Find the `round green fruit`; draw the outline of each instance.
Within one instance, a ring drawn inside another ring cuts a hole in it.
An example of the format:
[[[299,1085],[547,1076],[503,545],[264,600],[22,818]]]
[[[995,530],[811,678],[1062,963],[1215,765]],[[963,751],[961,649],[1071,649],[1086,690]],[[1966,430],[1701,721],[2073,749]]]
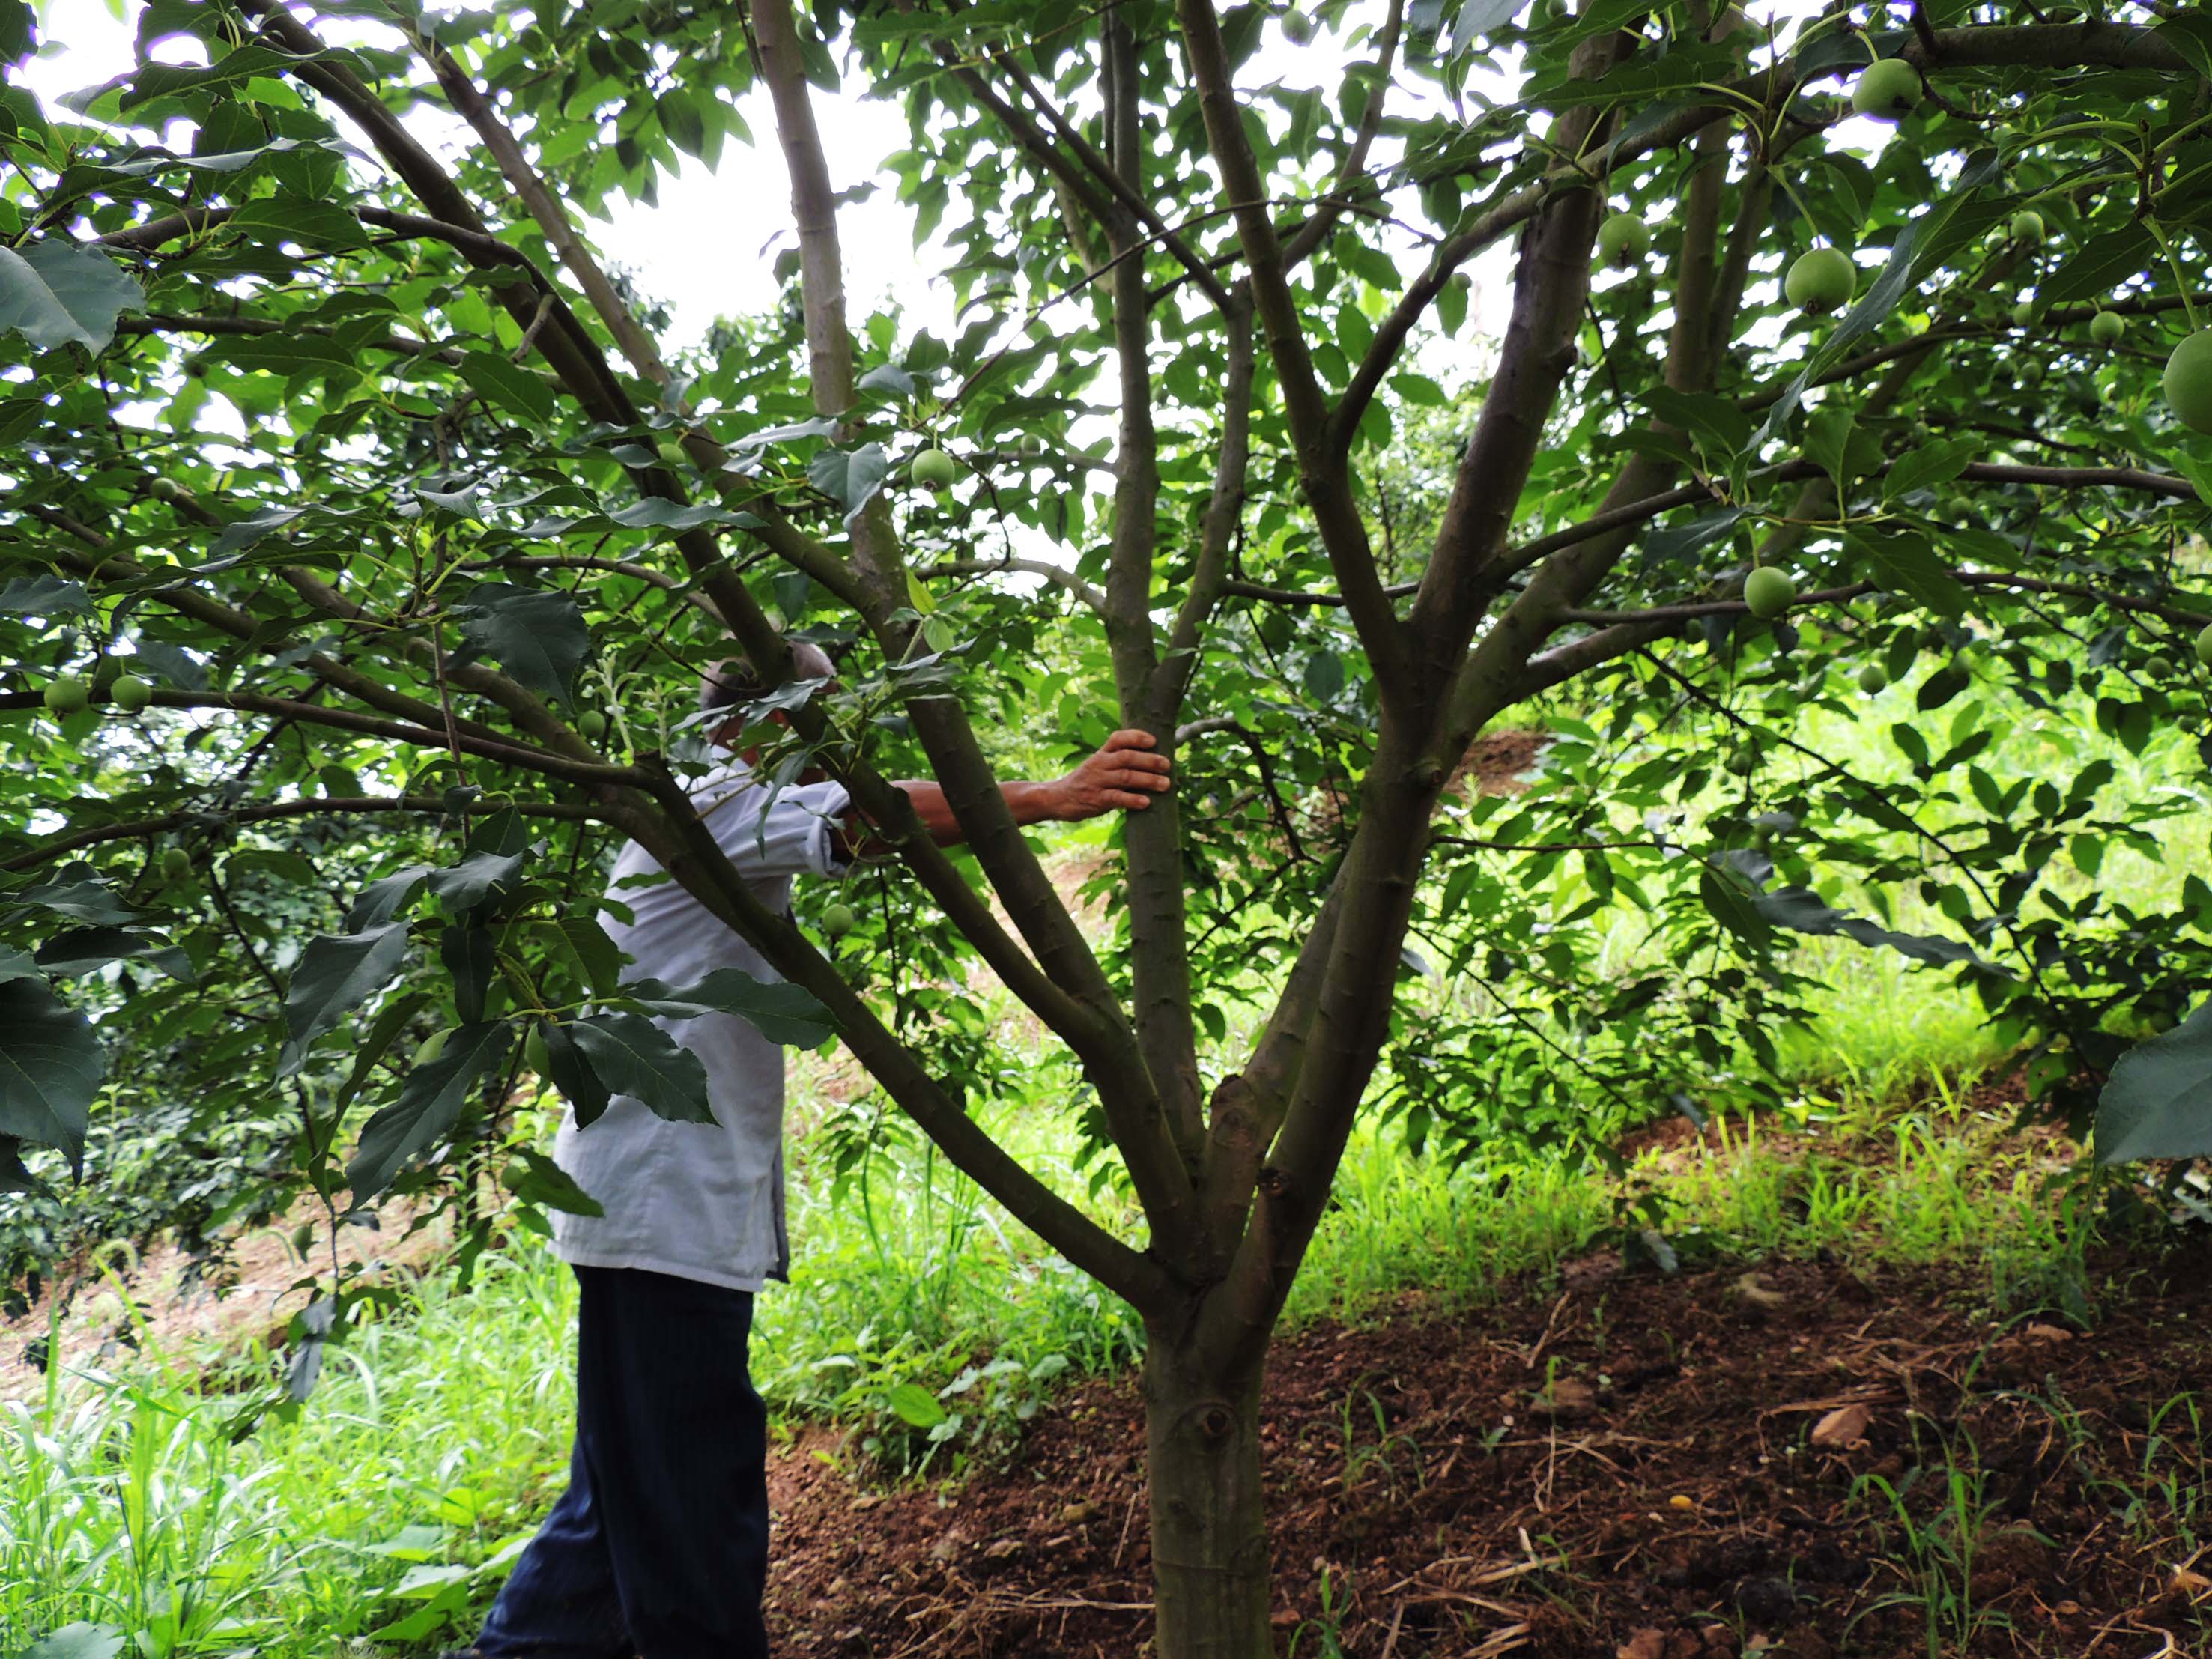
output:
[[[500,1184],[509,1192],[518,1192],[526,1180],[528,1176],[527,1166],[519,1160],[504,1166],[500,1176]]]
[[[576,716],[575,726],[579,734],[590,742],[597,743],[603,739],[609,726],[605,714],[595,710],[586,710]]]
[[[193,872],[193,863],[190,854],[181,847],[172,846],[163,850],[160,864],[162,877],[172,883],[188,879]]]
[[[1741,748],[1729,754],[1724,764],[1729,771],[1738,775],[1748,775],[1757,769],[1758,757],[1755,751],[1748,748]]]
[[[2022,329],[2032,327],[2040,316],[2042,307],[2035,298],[2023,296],[2013,307],[2010,314],[2014,326]]]
[[[2019,385],[2031,387],[2040,385],[2045,375],[2045,365],[2039,360],[2031,358],[2019,363],[2015,370],[2015,380]]]
[[[90,689],[84,680],[73,676],[62,676],[48,683],[43,695],[46,708],[53,714],[64,716],[81,713],[89,706]]]
[[[2013,216],[2009,227],[2009,234],[2012,240],[2033,246],[2040,246],[2047,235],[2045,222],[2038,211],[2022,210]]]
[[[1861,691],[1869,696],[1878,695],[1887,689],[1889,684],[1888,675],[1880,664],[1869,663],[1862,667],[1856,678],[1856,683]]]
[[[550,1078],[550,1056],[544,1034],[544,1028],[542,1023],[533,1021],[529,1027],[525,1039],[523,1056],[525,1065],[531,1073],[541,1079]]]
[[[158,477],[152,480],[149,486],[150,493],[158,499],[171,503],[178,503],[186,499],[186,490],[174,480],[166,477]]]
[[[115,707],[125,713],[137,713],[146,708],[151,701],[152,687],[147,680],[138,675],[126,673],[118,678],[109,687],[110,698]]]
[[[1784,279],[1784,295],[1789,302],[1809,314],[1820,315],[1838,309],[1851,299],[1856,285],[1856,268],[1849,256],[1837,248],[1815,248],[1798,257],[1790,266]]]
[[[2151,678],[2162,680],[2173,678],[2178,665],[2171,657],[2161,654],[2152,657],[2144,665],[2144,672]]]
[[[1861,116],[1895,123],[1916,108],[1924,94],[1921,75],[1914,66],[1897,58],[1876,60],[1862,71],[1854,85],[1851,100],[1854,111]]]
[[[1281,22],[1285,37],[1296,46],[1305,46],[1313,39],[1314,27],[1311,20],[1302,12],[1293,8],[1285,9],[1282,15]]]
[[[432,1063],[442,1054],[451,1035],[451,1029],[436,1031],[418,1048],[414,1057],[414,1065],[422,1066]]]
[[[1772,567],[1761,567],[1753,570],[1746,579],[1743,590],[1743,599],[1753,615],[1764,621],[1781,616],[1796,599],[1796,583],[1784,572]]]
[[[2204,329],[2185,337],[2172,351],[2162,375],[2162,389],[2166,401],[2181,423],[2199,434],[2212,434],[2212,329]]]
[[[2108,348],[2116,344],[2124,334],[2125,321],[2118,313],[2100,309],[2091,319],[2089,327],[2090,338],[2098,345]]]
[[[1027,456],[1036,456],[1042,454],[1044,447],[1042,438],[1032,433],[1021,437],[1019,447],[1020,453]]]
[[[940,448],[925,448],[915,456],[911,465],[910,476],[914,484],[926,489],[940,489],[950,487],[955,481],[957,471],[952,458]]]
[[[2200,665],[2212,668],[2212,624],[2208,624],[2197,636],[2194,644],[2194,653]]]
[[[824,936],[833,939],[840,938],[850,933],[857,924],[857,916],[850,906],[842,902],[836,902],[824,908],[820,916],[819,927]]]
[[[1635,214],[1619,211],[1607,216],[1600,225],[1595,246],[1600,264],[1624,269],[1639,262],[1650,247],[1650,230],[1643,220]]]
[[[687,477],[692,471],[689,458],[681,443],[672,439],[664,439],[656,446],[662,466],[680,477]]]

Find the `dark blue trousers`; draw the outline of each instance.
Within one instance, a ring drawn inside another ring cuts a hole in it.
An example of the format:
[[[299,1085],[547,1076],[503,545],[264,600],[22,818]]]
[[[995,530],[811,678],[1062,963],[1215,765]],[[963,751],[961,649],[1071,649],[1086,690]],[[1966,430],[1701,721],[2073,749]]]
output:
[[[761,1609],[769,1547],[765,1409],[748,1376],[751,1295],[648,1271],[580,1267],[577,1422],[568,1487],[517,1564],[492,1610],[477,1645],[484,1654],[536,1659],[764,1659],[768,1650]]]

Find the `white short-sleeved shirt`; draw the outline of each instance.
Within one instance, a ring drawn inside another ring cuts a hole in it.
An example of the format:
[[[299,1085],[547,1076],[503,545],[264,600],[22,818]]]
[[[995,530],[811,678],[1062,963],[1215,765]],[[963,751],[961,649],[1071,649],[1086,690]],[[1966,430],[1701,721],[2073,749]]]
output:
[[[599,1218],[556,1212],[551,1220],[557,1255],[579,1266],[646,1269],[750,1292],[788,1273],[782,1146],[785,1076],[783,1050],[735,1015],[654,1021],[703,1063],[714,1124],[667,1121],[632,1097],[617,1096],[591,1127],[579,1128],[570,1110],[555,1139],[554,1159],[605,1211]],[[773,791],[734,762],[708,775],[691,797],[726,855],[769,909],[785,912],[793,876],[841,874],[833,834],[850,800],[842,786],[825,782]],[[662,868],[634,842],[617,855],[609,892],[635,915],[628,924],[603,911],[599,920],[617,945],[634,960],[625,977],[653,977],[680,988],[719,967],[734,967],[767,981],[780,978],[756,951],[672,880],[625,888],[624,880]]]

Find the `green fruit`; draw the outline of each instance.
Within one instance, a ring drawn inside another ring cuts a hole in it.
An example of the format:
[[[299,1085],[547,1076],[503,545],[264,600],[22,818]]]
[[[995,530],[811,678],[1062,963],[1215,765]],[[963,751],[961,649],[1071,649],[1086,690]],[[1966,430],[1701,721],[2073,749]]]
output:
[[[2204,329],[2187,336],[2175,347],[2164,370],[2161,386],[2167,403],[2184,425],[2200,434],[2212,434],[2212,329]]]
[[[1042,453],[1044,446],[1042,439],[1035,434],[1023,435],[1020,441],[1020,451],[1024,455],[1036,456]]]
[[[158,499],[173,503],[179,502],[186,499],[186,490],[174,480],[165,477],[156,477],[149,484],[150,493]]]
[[[2014,327],[2024,329],[2033,326],[2041,314],[2041,307],[2037,299],[2023,296],[2013,306],[2010,314]]]
[[[529,1071],[541,1079],[550,1078],[550,1063],[542,1023],[533,1021],[529,1026],[524,1045],[524,1063]]]
[[[2018,365],[2015,371],[2015,380],[2023,386],[2033,386],[2039,385],[2045,378],[2045,367],[2039,360],[2027,359]]]
[[[1789,268],[1784,279],[1784,295],[1789,302],[1811,315],[1823,314],[1840,307],[1851,299],[1856,285],[1856,266],[1849,256],[1838,249],[1816,248],[1798,257]]]
[[[672,438],[660,441],[657,447],[659,455],[663,466],[680,477],[689,477],[691,470],[689,457],[680,443]]]
[[[1571,9],[1566,0],[1538,0],[1538,4],[1534,8],[1533,21],[1543,25],[1555,25],[1568,21],[1571,15]]]
[[[1757,769],[1758,757],[1755,751],[1747,748],[1735,750],[1728,757],[1725,764],[1729,771],[1738,775],[1748,775]]]
[[[125,713],[136,713],[146,708],[151,701],[152,687],[147,680],[137,675],[126,673],[118,678],[109,688],[110,698],[115,707]]]
[[[1772,619],[1785,611],[1796,599],[1796,583],[1784,572],[1771,567],[1759,567],[1750,573],[1744,582],[1743,599],[1753,616],[1763,620]]]
[[[1449,281],[1449,287],[1455,291],[1463,294],[1470,292],[1473,286],[1472,276],[1465,271],[1455,271]]]
[[[1887,689],[1889,684],[1888,675],[1879,664],[1869,663],[1862,667],[1856,678],[1856,683],[1862,692],[1869,696],[1878,695]]]
[[[578,733],[589,742],[597,743],[604,738],[609,726],[605,714],[595,710],[586,710],[576,717],[575,725]]]
[[[1922,100],[1924,87],[1919,71],[1910,64],[1894,58],[1876,60],[1862,71],[1854,85],[1851,100],[1854,111],[1859,115],[1893,123],[1911,112]]]
[[[2089,334],[2096,344],[2108,348],[2117,343],[2124,335],[2125,328],[2124,319],[2116,313],[2100,309],[2093,316],[2089,325]]]
[[[850,933],[856,925],[857,918],[852,908],[844,902],[836,902],[824,908],[820,916],[819,927],[823,935],[832,939],[840,938]]]
[[[2197,636],[2194,645],[2195,655],[2200,665],[2212,668],[2212,624],[2208,624]]]
[[[1304,46],[1312,40],[1314,31],[1312,21],[1303,13],[1294,9],[1288,9],[1282,14],[1281,23],[1285,36],[1292,45]]]
[[[1599,264],[1625,269],[1639,262],[1650,247],[1650,230],[1641,218],[1632,213],[1617,212],[1606,218],[1601,224],[1595,243]]]
[[[451,1030],[441,1030],[428,1039],[418,1048],[414,1057],[414,1064],[420,1066],[427,1065],[437,1060],[442,1053],[451,1035]]]
[[[2039,247],[2044,243],[2046,234],[2045,223],[2039,213],[2031,210],[2022,210],[2013,216],[2009,227],[2010,239]]]
[[[957,471],[952,458],[940,448],[925,448],[915,456],[911,465],[910,477],[915,485],[933,489],[941,489],[951,486],[955,481]]]
[[[89,706],[90,689],[84,680],[73,676],[62,676],[50,682],[45,689],[44,702],[48,711],[64,716],[81,713]]]
[[[173,846],[163,850],[160,863],[161,873],[167,881],[178,882],[189,878],[193,874],[193,863],[190,854],[184,848]]]
[[[505,1166],[500,1176],[500,1183],[507,1191],[518,1192],[528,1178],[527,1165],[518,1160]]]
[[[2171,657],[2161,654],[2150,658],[2145,665],[2145,672],[2153,678],[2164,679],[2173,678],[2178,665]]]

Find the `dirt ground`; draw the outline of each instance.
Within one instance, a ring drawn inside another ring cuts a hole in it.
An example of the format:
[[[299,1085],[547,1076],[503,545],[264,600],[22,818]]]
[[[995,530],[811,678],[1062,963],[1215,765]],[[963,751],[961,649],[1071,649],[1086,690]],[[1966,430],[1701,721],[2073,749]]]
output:
[[[2136,1268],[2093,1331],[2074,1332],[2050,1315],[1996,1322],[1960,1275],[1896,1270],[1865,1280],[1838,1263],[1781,1264],[1656,1278],[1595,1261],[1571,1272],[1558,1293],[1462,1317],[1430,1318],[1414,1298],[1382,1329],[1311,1328],[1278,1346],[1263,1413],[1280,1645],[1325,1657],[1324,1579],[1340,1652],[1355,1659],[1588,1659],[2041,1655],[2130,1659],[2207,1652],[2212,1616],[2212,1567],[2188,1532],[2204,1498],[2197,1425],[2181,1395],[2205,1373],[2212,1280],[2198,1255]],[[1123,1659],[1149,1650],[1141,1419],[1129,1380],[1073,1391],[1036,1428],[1016,1468],[951,1488],[868,1489],[848,1478],[835,1435],[814,1431],[776,1460],[772,1626],[783,1654]]]

